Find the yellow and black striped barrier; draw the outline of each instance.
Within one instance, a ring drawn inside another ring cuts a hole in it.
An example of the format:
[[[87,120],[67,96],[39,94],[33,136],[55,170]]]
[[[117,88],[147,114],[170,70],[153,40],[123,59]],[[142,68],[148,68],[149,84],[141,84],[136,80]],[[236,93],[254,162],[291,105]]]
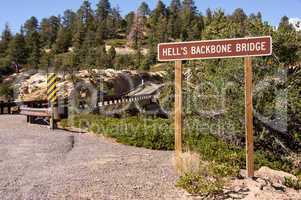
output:
[[[50,74],[48,74],[47,79],[47,98],[49,102],[50,102],[52,106],[57,106],[58,97],[57,92],[58,94],[57,82],[57,78],[56,74],[52,73]]]
[[[56,74],[52,73],[47,75],[47,97],[48,101],[51,105],[51,110],[50,127],[51,129],[55,129],[57,126],[56,122],[59,118],[58,113],[58,93],[57,82],[57,78]]]

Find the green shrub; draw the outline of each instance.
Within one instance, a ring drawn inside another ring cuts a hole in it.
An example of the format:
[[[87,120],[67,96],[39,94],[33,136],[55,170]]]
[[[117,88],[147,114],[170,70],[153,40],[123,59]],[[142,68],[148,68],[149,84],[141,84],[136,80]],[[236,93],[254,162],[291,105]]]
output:
[[[292,188],[296,190],[301,190],[301,176],[299,176],[298,179],[294,179],[290,177],[285,177],[284,185],[288,187]]]
[[[106,44],[110,46],[117,47],[122,47],[126,46],[127,42],[127,40],[125,39],[114,39],[110,40],[106,40]]]
[[[115,118],[103,117],[95,115],[77,115],[69,119],[69,124],[75,127],[88,130],[97,134],[102,134],[109,137],[115,138],[118,142],[139,147],[143,147],[151,149],[162,150],[174,150],[174,135],[172,130],[170,126],[169,120],[163,119],[143,119],[139,117],[135,117],[123,118],[119,119]]]
[[[13,97],[13,90],[11,86],[7,84],[0,84],[0,96],[2,96],[8,98]]]
[[[194,172],[195,173],[187,173],[180,177],[175,186],[180,187],[186,190],[190,193],[194,195],[199,195],[206,196],[210,195],[212,196],[220,194],[224,191],[223,190],[226,180],[222,175],[221,177],[220,170],[214,170],[222,166],[220,166],[215,163],[211,163],[208,165],[201,165],[201,166],[198,173]],[[212,166],[215,166],[215,169],[212,169]]]

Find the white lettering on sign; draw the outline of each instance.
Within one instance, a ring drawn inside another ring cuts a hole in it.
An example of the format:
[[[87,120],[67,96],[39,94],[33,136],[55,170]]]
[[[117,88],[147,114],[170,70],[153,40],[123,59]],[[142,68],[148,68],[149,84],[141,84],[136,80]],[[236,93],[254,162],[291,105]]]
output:
[[[188,53],[187,47],[182,47],[184,48],[164,48],[163,51],[163,55],[166,56],[174,56],[187,55]]]
[[[267,46],[266,42],[259,42],[255,43],[248,43],[236,44],[236,52],[252,52],[257,51],[257,52],[261,51],[265,51],[267,47]]]
[[[223,53],[231,53],[232,51],[232,44],[226,44],[224,45],[210,45],[192,46],[191,49],[191,55],[211,54],[218,53],[218,54]]]
[[[158,60],[162,61],[183,60],[203,59],[226,58],[234,57],[257,56],[268,56],[272,54],[272,38],[269,36],[262,36],[264,37],[242,38],[216,40],[194,41],[190,42],[168,43],[163,43],[158,45]]]

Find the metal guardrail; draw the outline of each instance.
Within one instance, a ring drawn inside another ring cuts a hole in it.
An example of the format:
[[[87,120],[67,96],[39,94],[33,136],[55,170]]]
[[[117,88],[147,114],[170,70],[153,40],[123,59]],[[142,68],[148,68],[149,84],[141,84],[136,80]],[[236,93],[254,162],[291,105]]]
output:
[[[41,117],[49,117],[51,113],[49,112],[48,105],[48,101],[46,100],[43,100],[39,101],[18,101],[6,102],[0,101],[0,114],[4,114],[4,109],[7,108],[7,114],[12,114],[12,111],[11,113],[13,107],[18,107],[18,111],[20,111],[20,114],[25,115],[30,115],[34,116],[38,115]],[[124,96],[116,95],[114,96],[103,96],[101,100],[98,102],[98,106],[102,107],[105,106],[114,105],[124,103],[136,102],[144,100],[151,99],[155,97],[155,95],[146,95],[128,96]],[[68,99],[64,99],[64,105],[61,105],[61,107],[66,107],[69,103],[68,104]]]
[[[20,107],[26,105],[24,106],[33,107],[41,108],[43,107],[47,107],[48,103],[47,101],[42,100],[40,101],[10,101],[6,102],[0,101],[0,114],[4,114],[4,111],[6,107],[7,109],[7,114],[12,114],[12,108],[14,107],[18,107],[18,110],[20,110]]]
[[[20,110],[20,114],[23,115],[29,116],[42,117],[51,117],[51,109],[47,108],[30,108],[26,106],[21,106]]]
[[[151,99],[155,96],[153,95],[140,95],[138,96],[133,96],[131,97],[127,96],[119,97],[115,96],[110,98],[104,98],[103,101],[99,102],[98,105],[98,106],[102,107],[104,106],[115,105],[125,103],[136,102],[144,100]]]

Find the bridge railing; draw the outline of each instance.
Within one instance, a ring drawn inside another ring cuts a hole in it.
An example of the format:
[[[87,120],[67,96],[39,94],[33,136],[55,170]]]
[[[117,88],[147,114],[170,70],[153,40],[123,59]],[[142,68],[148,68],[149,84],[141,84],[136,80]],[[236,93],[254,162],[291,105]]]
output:
[[[20,107],[26,105],[24,106],[39,108],[44,108],[48,106],[48,103],[49,102],[41,100],[43,101],[7,101],[9,102],[0,101],[0,114],[12,114],[12,108],[14,108],[16,107],[18,112],[20,111]],[[6,109],[6,113],[5,111]]]
[[[119,104],[132,102],[136,102],[144,100],[151,99],[155,96],[153,95],[139,95],[135,96],[108,96],[103,98],[102,101],[98,102],[98,106],[102,107],[105,106],[114,105]]]

